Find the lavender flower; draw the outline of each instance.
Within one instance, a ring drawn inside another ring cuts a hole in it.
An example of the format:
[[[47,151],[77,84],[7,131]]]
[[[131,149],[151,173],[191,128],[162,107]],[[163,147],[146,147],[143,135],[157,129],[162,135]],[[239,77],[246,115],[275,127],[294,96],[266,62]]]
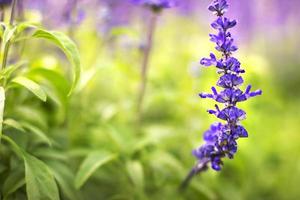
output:
[[[232,53],[239,49],[234,44],[234,40],[229,30],[236,26],[237,22],[224,17],[224,15],[227,11],[228,5],[226,0],[214,0],[208,9],[216,15],[217,19],[211,24],[212,28],[216,30],[218,34],[210,34],[210,40],[216,44],[216,50],[222,54],[222,57],[218,59],[212,52],[209,58],[204,58],[199,62],[205,66],[215,66],[218,72],[221,76],[217,82],[216,85],[222,88],[222,89],[219,93],[215,87],[212,87],[212,93],[202,93],[198,96],[202,98],[210,98],[219,103],[224,104],[224,106],[221,110],[217,104],[214,110],[208,110],[209,113],[214,115],[219,119],[225,121],[224,123],[219,122],[211,125],[210,129],[205,132],[203,137],[205,142],[205,144],[193,151],[193,155],[198,159],[198,165],[192,170],[192,174],[195,174],[206,169],[210,162],[212,169],[219,171],[222,167],[223,163],[222,159],[225,157],[232,159],[237,151],[237,139],[248,137],[248,133],[244,127],[240,125],[240,121],[246,118],[246,112],[237,107],[237,103],[244,101],[250,98],[262,94],[261,90],[251,91],[251,85],[248,86],[244,92],[239,88],[243,83],[244,81],[241,75],[246,72],[241,67],[241,63],[236,58],[232,57]]]
[[[0,0],[0,6],[10,5],[12,1],[13,0]]]
[[[133,3],[139,5],[143,5],[149,7],[154,11],[160,11],[161,9],[174,7],[178,4],[177,3],[175,0],[131,0],[132,2]]]
[[[49,27],[66,27],[71,28],[69,27],[75,26],[79,24],[84,20],[87,13],[84,9],[86,5],[91,2],[88,0],[42,0],[44,1],[38,0],[19,0],[18,2],[22,3],[25,9],[36,10],[40,12],[43,18],[43,24]]]

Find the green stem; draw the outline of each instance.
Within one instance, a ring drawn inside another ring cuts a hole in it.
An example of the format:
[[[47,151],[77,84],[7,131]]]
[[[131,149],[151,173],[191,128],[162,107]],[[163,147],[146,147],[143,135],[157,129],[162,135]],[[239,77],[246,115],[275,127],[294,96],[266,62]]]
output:
[[[4,22],[5,12],[4,6],[2,4],[0,7],[0,22]],[[4,39],[0,38],[0,47],[2,44],[2,40]]]
[[[7,64],[7,59],[10,45],[9,42],[9,40],[5,45],[3,57],[2,64],[2,68],[0,69],[5,69]]]
[[[138,97],[137,105],[137,109],[138,121],[141,122],[142,120],[142,107],[144,103],[144,101],[146,90],[147,83],[148,77],[148,72],[149,60],[152,48],[154,35],[156,27],[157,17],[157,13],[155,13],[153,12],[149,23],[149,27],[147,37],[146,45],[144,49],[144,55],[142,63],[141,76],[141,80]]]
[[[4,50],[3,56],[2,65],[1,69],[5,69],[5,68],[7,64],[7,59],[9,51],[10,43],[10,42],[9,40],[6,44],[2,44],[5,45]],[[13,26],[15,14],[15,9],[17,0],[13,0],[11,8],[11,10],[10,23],[9,21],[10,26]]]

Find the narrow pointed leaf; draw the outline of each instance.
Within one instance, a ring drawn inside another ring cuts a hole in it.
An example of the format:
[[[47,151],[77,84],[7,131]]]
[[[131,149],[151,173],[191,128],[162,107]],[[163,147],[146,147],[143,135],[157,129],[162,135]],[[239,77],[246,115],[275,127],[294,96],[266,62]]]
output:
[[[74,180],[75,176],[70,168],[67,164],[60,162],[54,161],[46,163],[48,164],[48,165],[52,170],[55,178],[59,186],[60,190],[64,196],[70,200],[81,200],[82,198],[80,192],[77,190],[76,189],[74,185]]]
[[[3,186],[3,194],[5,200],[10,194],[12,194],[24,185],[25,185],[24,172],[23,165],[21,165],[21,166],[13,170],[13,173],[10,173],[8,177],[6,179]]]
[[[37,136],[41,141],[42,142],[48,144],[50,146],[52,146],[52,143],[49,137],[41,130],[37,127],[25,122],[23,122],[21,123],[24,128],[31,133]]]
[[[73,71],[73,83],[69,93],[70,95],[76,86],[80,78],[81,69],[80,58],[78,50],[74,42],[68,37],[64,34],[60,32],[51,31],[47,31],[42,29],[38,29],[33,35],[33,37],[46,39],[52,42],[62,49],[72,64],[74,68]]]
[[[3,139],[11,145],[13,151],[21,158],[23,158],[25,166],[25,176],[26,188],[27,196],[28,200],[59,200],[59,192],[53,175],[51,171],[46,164],[37,158],[31,155],[26,152],[20,147],[10,138],[4,135],[3,134]]]
[[[142,191],[144,186],[144,177],[143,168],[140,162],[136,161],[131,161],[126,164],[128,174],[131,180],[134,185],[138,190]]]
[[[19,85],[24,87],[30,91],[41,100],[45,102],[47,99],[46,93],[45,92],[40,85],[39,85],[35,82],[25,77],[21,76],[19,76],[11,81]]]
[[[25,130],[21,124],[17,121],[13,119],[9,118],[10,119],[5,119],[3,122],[4,125],[9,127],[13,128],[22,132],[25,132]]]
[[[76,188],[80,188],[97,169],[102,166],[108,163],[114,159],[116,158],[116,154],[110,153],[111,152],[97,151],[93,151],[95,152],[91,152],[86,158],[81,165],[77,174],[75,178],[75,184]]]
[[[51,171],[49,169],[45,163],[35,157],[28,154],[24,152],[25,171],[26,187],[27,194],[28,200],[59,200],[59,194],[57,186]]]

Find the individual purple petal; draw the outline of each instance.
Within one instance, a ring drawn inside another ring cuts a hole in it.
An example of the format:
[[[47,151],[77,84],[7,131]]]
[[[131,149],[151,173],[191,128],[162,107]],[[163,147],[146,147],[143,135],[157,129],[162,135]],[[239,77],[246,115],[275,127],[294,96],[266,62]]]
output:
[[[200,159],[207,158],[205,157],[210,157],[212,153],[213,154],[215,150],[215,149],[213,145],[204,145],[199,148],[194,150],[193,150],[192,154],[196,157]]]
[[[213,98],[215,97],[211,94],[205,93],[201,93],[198,95],[202,98]]]
[[[248,85],[245,91],[245,94],[249,94],[249,93],[251,90],[252,86],[250,85]]]
[[[254,97],[260,95],[262,95],[262,90],[257,90],[253,92],[250,92],[249,95],[250,97]]]
[[[212,89],[214,95],[218,95],[218,93],[215,87],[210,88]]]
[[[211,25],[214,29],[217,29],[224,32],[225,34],[227,30],[234,27],[237,23],[236,20],[232,20],[232,21],[225,17],[226,18],[220,17],[218,19],[214,21]]]
[[[247,99],[246,97],[240,89],[234,89],[228,88],[230,89],[226,89],[220,92],[215,99],[216,99],[217,102],[223,103],[227,103],[235,105],[238,102],[243,101]]]
[[[218,86],[225,88],[231,88],[235,86],[241,85],[244,81],[243,81],[242,77],[238,76],[234,74],[226,74],[222,76],[221,76],[217,83]]]
[[[208,113],[211,114],[216,114],[218,112],[214,110],[208,110]]]
[[[247,131],[243,126],[239,125],[237,126],[232,130],[232,134],[239,137],[243,138],[248,137],[248,133]]]
[[[246,114],[245,111],[242,110],[235,107],[227,107],[225,108],[218,113],[217,116],[220,119],[225,120],[229,122],[235,122],[245,119]]]
[[[228,39],[230,40],[226,40],[222,45],[218,45],[216,46],[216,50],[217,50],[224,53],[226,55],[230,54],[238,49],[237,46],[233,45],[233,39]]]
[[[214,170],[219,171],[222,169],[223,162],[222,161],[220,157],[218,156],[213,158],[212,158],[211,162],[211,166]]]
[[[200,64],[206,66],[210,66],[215,64],[216,62],[216,57],[212,52],[210,55],[210,58],[204,58],[200,60]]]
[[[240,69],[240,63],[236,58],[232,57],[230,57],[230,58],[226,60],[226,69],[231,71],[234,72],[238,73]]]

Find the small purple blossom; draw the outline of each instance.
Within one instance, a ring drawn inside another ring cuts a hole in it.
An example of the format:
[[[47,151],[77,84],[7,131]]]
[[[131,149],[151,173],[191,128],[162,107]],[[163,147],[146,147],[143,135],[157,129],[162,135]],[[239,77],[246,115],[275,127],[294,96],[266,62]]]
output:
[[[220,16],[222,16],[227,10],[229,6],[228,5],[226,0],[214,0],[212,4],[208,7],[208,10],[212,11],[215,15]]]
[[[241,75],[246,72],[241,67],[241,63],[235,58],[230,55],[238,49],[234,44],[234,40],[229,30],[237,25],[237,21],[229,19],[223,16],[227,11],[228,5],[226,0],[214,0],[208,9],[217,15],[217,19],[211,24],[212,28],[218,31],[216,34],[210,34],[210,40],[216,44],[216,50],[222,54],[222,57],[218,59],[215,54],[211,53],[209,58],[205,58],[201,59],[200,64],[207,67],[211,66],[215,66],[219,74],[221,75],[216,85],[222,88],[222,89],[219,93],[215,87],[211,87],[212,93],[201,93],[198,95],[202,98],[210,98],[224,105],[222,109],[216,104],[214,110],[210,109],[207,113],[214,115],[219,119],[225,121],[224,123],[219,122],[211,125],[210,129],[205,132],[203,136],[205,143],[197,149],[193,150],[193,154],[198,160],[198,165],[191,171],[195,174],[206,169],[208,164],[211,164],[212,169],[219,171],[222,167],[223,163],[222,159],[225,157],[232,159],[237,151],[237,139],[248,137],[248,131],[239,123],[246,118],[246,112],[243,110],[236,107],[237,103],[244,101],[248,99],[262,94],[262,90],[251,91],[251,85],[248,85],[244,92],[239,87],[245,82]]]
[[[162,9],[175,7],[177,5],[177,1],[175,0],[131,0],[133,4],[146,6],[151,8],[152,10],[156,11],[160,11]]]

